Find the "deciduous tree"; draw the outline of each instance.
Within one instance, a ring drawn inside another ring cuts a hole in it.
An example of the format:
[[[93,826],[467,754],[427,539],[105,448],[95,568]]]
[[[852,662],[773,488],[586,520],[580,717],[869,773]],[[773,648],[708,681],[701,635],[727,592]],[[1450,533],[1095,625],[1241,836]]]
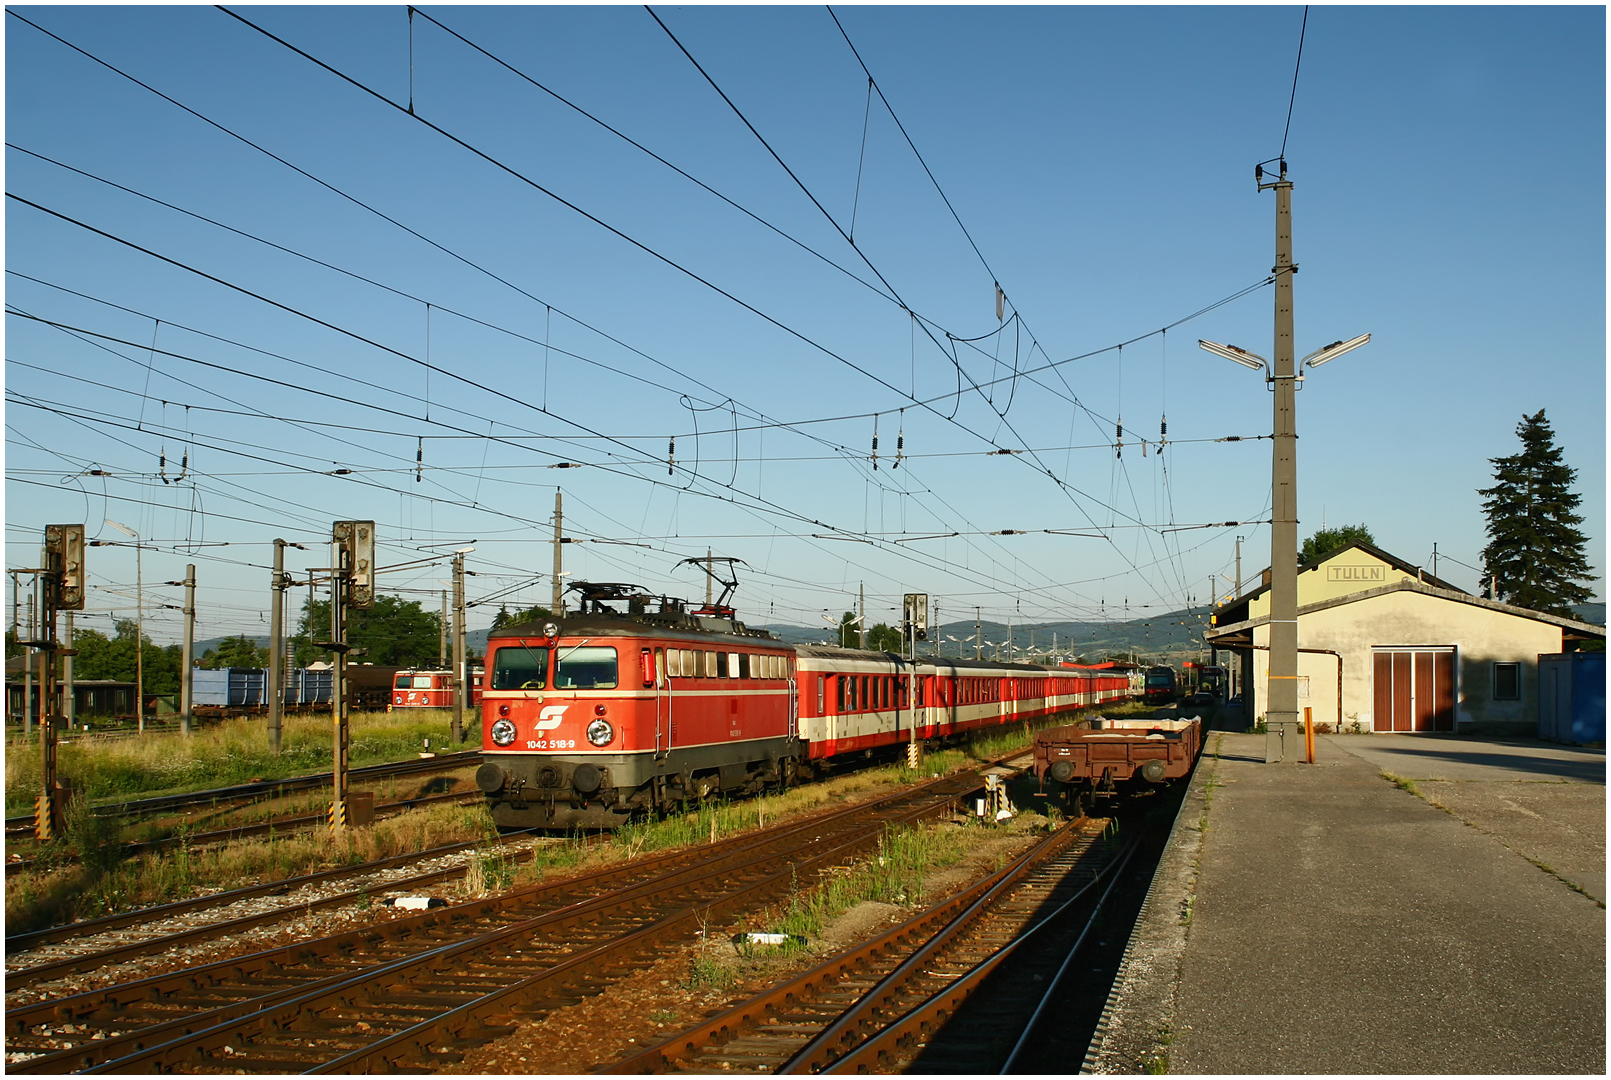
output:
[[[549,618],[551,614],[550,608],[538,605],[510,612],[506,605],[500,605],[500,609],[494,617],[491,626],[493,630],[501,629],[506,626],[519,625],[525,623],[538,621]]]
[[[215,648],[206,650],[198,662],[199,667],[209,669],[236,668],[267,668],[270,650],[260,646],[250,637],[244,633],[236,637],[227,638]]]
[[[133,619],[121,619],[115,623],[115,636],[110,637],[96,630],[75,628],[73,644],[77,652],[74,668],[75,679],[93,680],[104,679],[135,683],[137,672],[135,640],[137,624]],[[146,639],[142,641],[144,690],[148,694],[165,694],[178,692],[182,648],[177,644],[160,648]]]
[[[1578,582],[1594,582],[1585,553],[1586,538],[1578,527],[1585,519],[1575,512],[1582,498],[1571,489],[1577,471],[1566,464],[1542,409],[1536,415],[1524,415],[1515,432],[1522,442],[1521,453],[1490,459],[1494,469],[1494,486],[1481,490],[1489,542],[1481,554],[1485,577],[1496,584],[1498,598],[1521,607],[1571,617],[1570,605],[1590,600],[1592,592]]]
[[[1355,542],[1363,542],[1374,546],[1375,541],[1368,527],[1362,523],[1358,525],[1346,525],[1333,528],[1322,528],[1304,541],[1299,554],[1299,565],[1306,565],[1333,551]]]
[[[378,665],[415,666],[434,665],[439,658],[440,620],[436,613],[425,611],[419,601],[405,601],[395,595],[376,595],[374,608],[368,609],[347,608],[347,643],[352,650],[363,650],[358,659]],[[312,643],[329,639],[330,601],[309,599],[306,603],[294,638],[296,665],[303,666],[326,655]]]

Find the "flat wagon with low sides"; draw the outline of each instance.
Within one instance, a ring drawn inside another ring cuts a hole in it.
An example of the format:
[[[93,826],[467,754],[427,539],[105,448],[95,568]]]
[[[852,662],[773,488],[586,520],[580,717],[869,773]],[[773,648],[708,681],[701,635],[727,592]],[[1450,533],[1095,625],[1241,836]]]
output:
[[[1201,747],[1203,724],[1201,716],[1186,719],[1096,718],[1089,723],[1046,729],[1035,737],[1033,770],[1045,792],[1048,778],[1055,783],[1055,790],[1083,809],[1090,809],[1096,798],[1118,796],[1121,784],[1129,788],[1148,785],[1162,785],[1190,774]]]

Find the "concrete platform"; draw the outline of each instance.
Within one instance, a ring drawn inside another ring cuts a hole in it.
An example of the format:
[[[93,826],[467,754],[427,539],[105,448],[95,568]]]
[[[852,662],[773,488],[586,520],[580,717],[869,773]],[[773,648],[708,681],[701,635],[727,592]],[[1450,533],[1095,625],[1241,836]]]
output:
[[[1441,736],[1321,736],[1317,765],[1263,765],[1263,736],[1213,732],[1209,740],[1085,1069],[1103,1073],[1602,1073],[1606,1071],[1605,753],[1523,740]]]

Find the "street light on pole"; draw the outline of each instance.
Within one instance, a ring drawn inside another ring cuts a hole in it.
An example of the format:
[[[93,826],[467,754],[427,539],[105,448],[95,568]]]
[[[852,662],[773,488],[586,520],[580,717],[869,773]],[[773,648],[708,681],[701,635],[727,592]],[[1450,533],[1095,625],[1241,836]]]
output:
[[[1297,494],[1295,398],[1303,366],[1316,367],[1368,342],[1369,334],[1333,343],[1295,362],[1292,279],[1297,269],[1291,251],[1291,188],[1284,157],[1279,159],[1279,178],[1267,180],[1261,162],[1254,170],[1258,190],[1274,189],[1276,196],[1276,255],[1273,269],[1274,289],[1274,364],[1242,348],[1200,340],[1200,347],[1248,368],[1263,370],[1274,399],[1269,637],[1269,662],[1266,719],[1266,762],[1283,760],[1286,734],[1299,731],[1297,600]]]

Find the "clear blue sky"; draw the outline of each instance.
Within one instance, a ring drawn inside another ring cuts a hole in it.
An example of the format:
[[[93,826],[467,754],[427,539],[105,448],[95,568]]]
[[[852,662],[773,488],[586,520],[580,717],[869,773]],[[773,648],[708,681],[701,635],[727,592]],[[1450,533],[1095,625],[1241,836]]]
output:
[[[838,17],[941,189],[934,186],[824,7],[657,8],[658,15],[800,181],[798,185],[645,9],[637,7],[428,7],[413,21],[413,117],[214,8],[11,8],[151,90],[7,16],[7,192],[118,238],[7,200],[7,566],[32,566],[46,522],[127,523],[149,541],[144,577],[159,584],[199,565],[199,637],[266,630],[268,540],[297,540],[289,568],[325,566],[332,519],[376,519],[387,565],[474,543],[470,598],[547,602],[553,490],[564,488],[568,536],[566,558],[573,575],[698,597],[701,575],[676,561],[707,550],[744,559],[741,618],[812,625],[847,608],[864,581],[872,618],[892,620],[903,591],[932,593],[944,619],[1131,619],[1202,602],[1230,576],[1238,534],[1247,578],[1268,564],[1268,527],[1179,528],[1268,518],[1269,441],[1214,442],[1269,433],[1271,401],[1258,375],[1198,350],[1199,337],[1271,352],[1272,294],[1267,286],[1159,335],[1154,332],[1265,279],[1273,262],[1274,196],[1254,190],[1253,165],[1280,152],[1303,8],[842,7]],[[1545,408],[1578,478],[1595,571],[1605,567],[1605,16],[1602,7],[1362,7],[1311,10],[1290,132],[1299,353],[1369,330],[1372,344],[1312,374],[1298,400],[1301,531],[1363,521],[1386,550],[1423,565],[1474,591],[1484,537],[1478,496],[1522,415]],[[240,8],[241,15],[395,103],[410,102],[410,32],[403,7]],[[132,612],[133,552],[94,549],[90,627]],[[434,606],[445,564],[388,574],[382,585]],[[154,586],[146,614],[154,640],[176,640],[178,590]],[[520,76],[526,75],[754,214],[750,217]],[[472,609],[471,627],[487,625],[496,600]]]

